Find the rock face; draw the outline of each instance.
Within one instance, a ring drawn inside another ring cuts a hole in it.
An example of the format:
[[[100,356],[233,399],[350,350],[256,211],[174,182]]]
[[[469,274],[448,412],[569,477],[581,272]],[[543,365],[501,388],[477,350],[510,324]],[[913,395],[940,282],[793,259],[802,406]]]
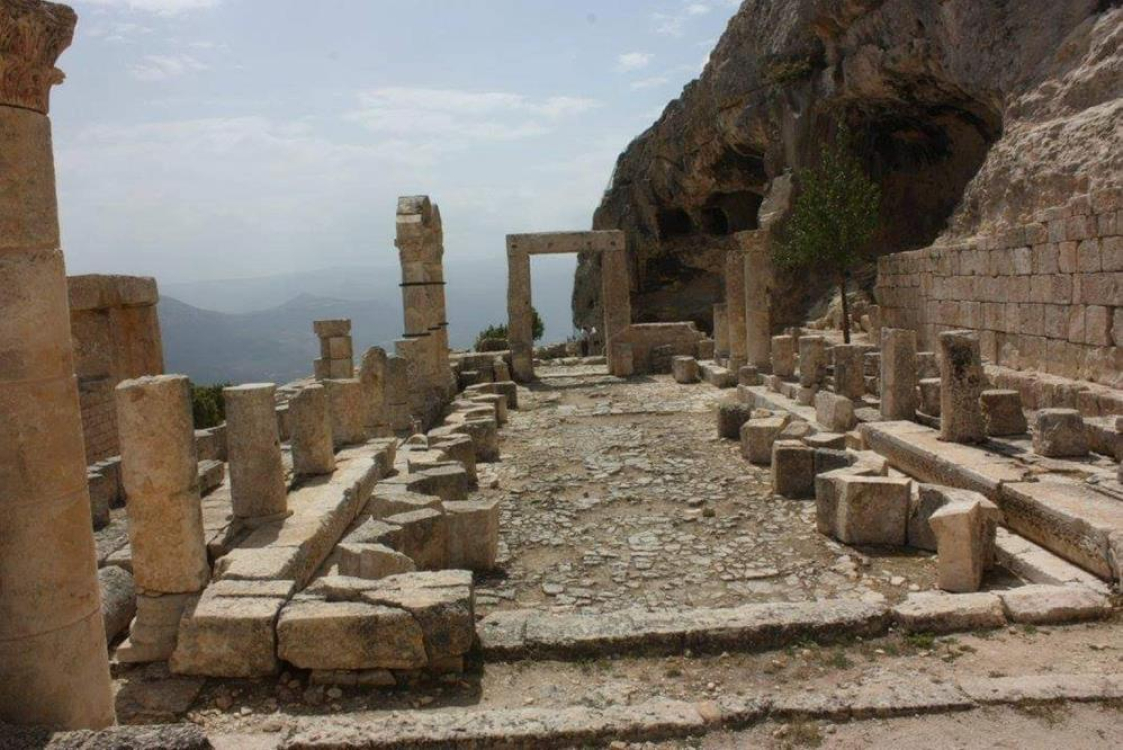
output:
[[[792,190],[791,171],[815,164],[819,143],[846,120],[858,151],[883,192],[883,227],[874,245],[880,254],[924,247],[941,238],[963,238],[1028,220],[1027,216],[1117,178],[1123,163],[1120,129],[1123,11],[1105,0],[1027,0],[1014,4],[1001,0],[947,0],[938,3],[892,0],[747,0],[730,22],[704,71],[620,157],[609,189],[593,220],[595,229],[624,229],[628,236],[635,321],[693,320],[709,332],[713,304],[721,301],[723,253],[736,245],[735,232],[756,229],[781,215]],[[821,271],[778,274],[774,291],[774,331],[802,321],[829,281]],[[588,326],[599,319],[599,271],[593,258],[580,259],[573,300],[575,323]]]

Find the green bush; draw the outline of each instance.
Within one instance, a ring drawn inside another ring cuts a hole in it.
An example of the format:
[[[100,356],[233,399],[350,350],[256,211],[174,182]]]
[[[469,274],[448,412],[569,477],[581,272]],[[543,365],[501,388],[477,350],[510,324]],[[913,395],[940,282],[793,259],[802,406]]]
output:
[[[225,421],[225,407],[222,391],[229,383],[203,386],[191,384],[192,411],[195,429],[205,429],[219,425]]]
[[[481,343],[486,340],[491,339],[508,339],[508,326],[504,324],[498,325],[491,325],[479,333],[476,338],[474,347],[476,351],[488,351],[488,345]],[[536,309],[532,307],[532,336],[535,341],[541,339],[545,331],[544,326],[544,322]]]

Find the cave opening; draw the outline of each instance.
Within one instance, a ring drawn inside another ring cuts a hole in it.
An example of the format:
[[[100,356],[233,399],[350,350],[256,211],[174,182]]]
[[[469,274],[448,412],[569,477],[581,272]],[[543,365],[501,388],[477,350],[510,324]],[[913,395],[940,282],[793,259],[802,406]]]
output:
[[[694,225],[689,214],[685,210],[678,208],[665,208],[657,212],[656,220],[660,239],[668,239],[673,237],[686,236],[694,233]]]
[[[761,195],[748,190],[724,193],[711,195],[702,211],[705,232],[715,235],[725,235],[742,231],[758,229],[758,212],[763,199]]]

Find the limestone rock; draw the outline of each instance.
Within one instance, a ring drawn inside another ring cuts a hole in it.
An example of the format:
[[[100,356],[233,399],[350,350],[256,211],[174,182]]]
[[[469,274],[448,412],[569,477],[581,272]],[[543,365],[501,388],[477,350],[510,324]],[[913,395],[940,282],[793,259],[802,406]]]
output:
[[[1072,457],[1082,457],[1088,454],[1088,443],[1083,418],[1076,409],[1042,409],[1037,412],[1034,426],[1033,443],[1034,451],[1040,455],[1053,458]]]

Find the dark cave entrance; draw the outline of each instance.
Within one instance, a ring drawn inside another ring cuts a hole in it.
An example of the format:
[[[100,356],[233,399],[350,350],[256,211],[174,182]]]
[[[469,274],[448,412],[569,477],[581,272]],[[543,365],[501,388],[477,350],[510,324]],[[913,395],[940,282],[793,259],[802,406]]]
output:
[[[694,225],[689,214],[681,208],[665,208],[658,211],[656,217],[659,239],[663,240],[675,237],[688,236],[694,232]]]
[[[758,229],[758,212],[763,199],[761,195],[750,191],[739,191],[727,193],[718,193],[711,196],[702,210],[703,229],[706,233],[714,235],[725,235],[742,231]]]

